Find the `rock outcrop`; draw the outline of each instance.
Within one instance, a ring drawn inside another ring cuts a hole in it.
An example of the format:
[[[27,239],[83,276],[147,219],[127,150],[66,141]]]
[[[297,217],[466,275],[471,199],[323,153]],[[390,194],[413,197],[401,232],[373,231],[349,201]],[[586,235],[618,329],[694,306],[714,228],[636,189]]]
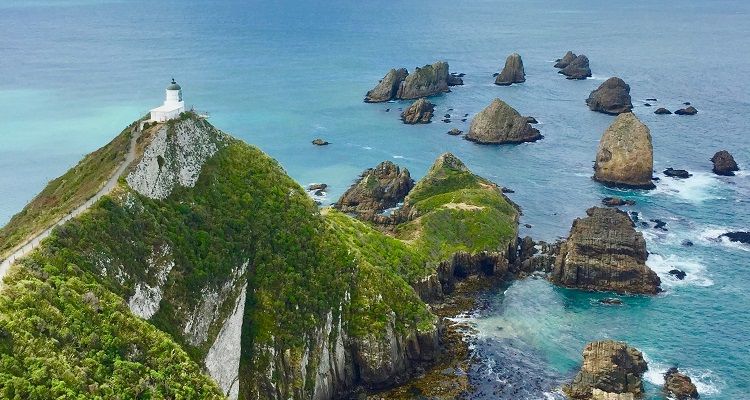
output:
[[[403,81],[397,93],[397,98],[402,99],[416,99],[422,97],[426,97],[450,91],[448,84],[449,66],[447,62],[440,61],[433,64],[415,68],[414,72],[408,75]]]
[[[401,117],[402,121],[406,124],[425,124],[430,122],[433,115],[435,106],[430,102],[424,98],[420,98],[402,112]]]
[[[407,76],[408,72],[406,68],[401,68],[397,69],[391,69],[378,84],[375,88],[367,92],[365,98],[365,102],[385,102],[394,99],[397,94],[401,84]]]
[[[568,51],[560,60],[559,58],[554,66],[554,68],[556,68],[561,69],[566,67],[577,57],[576,54],[571,51]]]
[[[676,367],[672,367],[664,374],[665,382],[663,389],[664,393],[668,396],[680,400],[698,399],[699,395],[696,386],[694,385],[689,377],[679,372]]]
[[[319,146],[325,146],[330,144],[329,142],[321,138],[317,138],[312,141],[313,146],[314,145]]]
[[[559,73],[566,76],[567,79],[574,80],[582,80],[592,76],[591,71],[589,64],[589,59],[584,55],[579,55],[558,72]]]
[[[652,181],[653,163],[653,151],[652,140],[649,129],[633,113],[625,113],[618,116],[604,133],[599,144],[594,167],[595,172],[593,178],[598,181],[607,185],[622,187],[651,189],[655,187]]]
[[[507,86],[512,84],[525,82],[525,73],[523,64],[520,54],[514,53],[507,57],[504,67],[501,72],[496,78],[495,83],[496,85]]]
[[[611,340],[590,342],[583,350],[583,365],[571,384],[562,388],[571,399],[581,400],[632,400],[641,398],[644,392],[643,383],[643,374],[648,368],[641,352],[625,343]]]
[[[663,171],[663,172],[666,176],[676,178],[684,179],[688,178],[693,175],[691,174],[686,170],[682,169],[675,169],[671,167],[670,167]]]
[[[414,185],[413,181],[408,170],[404,169],[389,161],[384,161],[374,168],[367,169],[361,175],[358,181],[344,193],[334,207],[346,213],[352,213],[365,220],[372,220],[377,214],[402,202]]]
[[[725,237],[729,240],[733,242],[737,242],[746,244],[750,244],[750,232],[735,231],[733,232],[728,232],[720,235],[719,238]]]
[[[447,132],[448,135],[455,136],[461,135],[464,132],[457,128],[453,128]]]
[[[713,164],[713,172],[718,175],[731,176],[735,176],[734,171],[739,171],[739,167],[733,157],[729,152],[725,150],[721,150],[714,154],[711,160]]]
[[[607,114],[614,115],[629,112],[633,109],[630,93],[630,87],[621,79],[617,77],[613,77],[608,79],[603,83],[596,90],[592,91],[586,103],[591,110]]]
[[[694,115],[698,113],[698,111],[695,107],[691,106],[688,106],[688,107],[676,110],[673,114],[680,115]]]
[[[659,108],[657,108],[654,112],[654,114],[661,115],[667,115],[672,114],[672,112],[665,108],[661,107]]]
[[[522,116],[508,104],[499,99],[495,99],[491,104],[475,116],[471,123],[469,130],[465,137],[468,140],[483,144],[498,144],[532,142],[540,139],[543,137],[538,130],[532,127],[528,122],[527,118]]]
[[[587,217],[574,220],[568,238],[561,246],[550,280],[557,285],[587,290],[612,291],[619,293],[655,294],[660,291],[660,278],[645,264],[648,254],[645,241],[642,234],[635,230],[633,222],[625,212],[611,208],[593,207],[587,210]]]

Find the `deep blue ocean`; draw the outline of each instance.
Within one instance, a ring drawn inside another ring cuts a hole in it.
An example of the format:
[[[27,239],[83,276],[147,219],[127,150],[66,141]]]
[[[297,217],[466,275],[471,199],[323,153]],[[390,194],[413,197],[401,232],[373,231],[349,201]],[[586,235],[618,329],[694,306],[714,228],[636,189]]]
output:
[[[626,297],[624,307],[606,307],[596,301],[608,295],[559,289],[540,279],[521,280],[488,296],[488,307],[468,318],[479,330],[475,348],[482,361],[473,373],[483,382],[479,389],[506,399],[556,398],[553,390],[577,371],[585,342],[603,337],[624,340],[643,351],[648,359],[647,387],[650,399],[658,399],[662,372],[674,364],[694,378],[703,399],[750,399],[750,247],[715,239],[726,230],[750,230],[750,39],[750,2],[741,0],[596,2],[580,0],[480,1],[204,1],[2,0],[0,4],[0,224],[21,209],[47,182],[70,168],[85,154],[105,144],[125,126],[163,101],[164,88],[173,76],[181,83],[186,103],[211,114],[212,124],[269,152],[299,183],[326,182],[331,188],[323,203],[334,202],[362,170],[388,159],[408,168],[419,179],[441,152],[454,152],[475,172],[516,191],[509,196],[523,208],[522,234],[550,241],[566,236],[573,220],[608,195],[632,197],[642,218],[666,220],[667,232],[639,226],[648,240],[649,265],[660,274],[666,292],[655,297]],[[584,99],[609,76],[620,76],[631,86],[636,115],[650,127],[654,143],[656,176],[662,177],[654,191],[613,191],[590,180],[598,139],[614,117],[588,111]],[[448,61],[452,71],[465,73],[465,85],[433,99],[438,117],[451,107],[454,122],[404,126],[397,117],[403,104],[364,104],[362,98],[392,66],[412,68],[438,60]],[[515,146],[484,147],[444,133],[454,127],[466,129],[471,117],[498,96],[524,114],[537,117],[544,140]],[[551,65],[568,50],[588,55],[594,77],[584,81],[566,81]],[[512,51],[522,54],[528,81],[509,87],[494,86],[492,77]],[[744,172],[726,179],[712,175],[710,157],[718,150],[729,149]],[[656,116],[644,101],[655,96],[654,105],[675,109],[688,100],[700,111],[696,116]],[[667,167],[688,169],[694,176],[685,180],[668,179],[660,172]],[[674,267],[687,271],[687,279],[678,282],[666,272]],[[333,143],[328,147],[314,147],[309,142],[319,136]],[[686,238],[696,243],[691,248],[680,245]],[[466,123],[454,117],[470,114]]]

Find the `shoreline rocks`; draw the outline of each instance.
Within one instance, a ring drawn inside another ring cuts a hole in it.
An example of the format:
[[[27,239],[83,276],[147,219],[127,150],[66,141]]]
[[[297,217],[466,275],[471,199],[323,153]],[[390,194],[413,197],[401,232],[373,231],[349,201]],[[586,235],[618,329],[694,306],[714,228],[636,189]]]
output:
[[[518,53],[513,53],[507,57],[504,67],[499,75],[496,77],[495,84],[502,86],[508,86],[515,83],[521,83],[525,82],[525,73],[523,63],[521,57]]]
[[[571,383],[563,387],[563,391],[571,398],[579,400],[631,400],[640,398],[644,395],[643,374],[649,368],[641,352],[625,343],[611,340],[603,340],[588,343],[583,351],[583,362],[580,370]]]
[[[593,179],[606,185],[618,187],[652,189],[656,186],[652,183],[653,159],[653,152],[652,139],[648,127],[644,124],[632,113],[624,113],[617,116],[613,122],[603,134],[599,144],[594,167],[595,172]]]
[[[596,90],[592,91],[586,103],[591,110],[611,115],[615,115],[630,112],[633,108],[630,93],[630,86],[626,84],[623,80],[617,77],[611,77],[601,84]]]
[[[587,217],[577,219],[573,222],[569,236],[562,244],[550,280],[554,283],[561,286],[586,290],[611,291],[618,293],[653,294],[660,292],[660,280],[656,273],[645,264],[648,254],[645,240],[640,232],[636,231],[633,222],[626,213],[614,208],[591,207],[586,211]]]
[[[502,144],[513,143],[532,142],[543,138],[539,131],[531,126],[528,122],[527,118],[522,116],[514,109],[509,105],[501,100],[496,98],[492,103],[476,115],[472,121],[468,132],[465,137],[468,140],[482,144]]]
[[[665,382],[663,388],[664,394],[679,400],[699,399],[699,395],[696,386],[694,385],[689,377],[679,372],[678,368],[672,366],[664,375]]]
[[[710,160],[712,161],[713,165],[712,171],[717,175],[730,176],[735,176],[735,171],[739,171],[739,167],[733,157],[727,150],[722,150],[715,153],[713,157]]]
[[[355,214],[359,218],[365,220],[374,220],[380,213],[389,208],[395,207],[398,203],[403,202],[406,196],[415,184],[407,169],[403,169],[390,161],[384,161],[374,168],[370,168],[365,170],[355,184],[350,187],[333,206],[343,212]]]
[[[401,113],[401,119],[406,124],[423,124],[430,123],[433,115],[435,106],[425,98],[420,98]]]

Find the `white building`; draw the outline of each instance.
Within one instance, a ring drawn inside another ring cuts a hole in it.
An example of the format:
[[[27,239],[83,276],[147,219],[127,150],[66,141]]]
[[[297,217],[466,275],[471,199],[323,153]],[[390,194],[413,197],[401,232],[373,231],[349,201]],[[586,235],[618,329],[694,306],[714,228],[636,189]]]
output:
[[[179,117],[180,113],[185,112],[185,106],[182,97],[181,87],[180,87],[173,78],[171,84],[166,89],[166,98],[162,106],[150,110],[150,121],[163,122]]]

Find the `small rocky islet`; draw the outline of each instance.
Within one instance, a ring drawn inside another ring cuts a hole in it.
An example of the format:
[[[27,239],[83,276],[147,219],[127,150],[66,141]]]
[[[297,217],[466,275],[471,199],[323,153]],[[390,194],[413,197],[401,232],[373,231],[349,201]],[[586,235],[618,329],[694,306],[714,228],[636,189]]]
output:
[[[571,51],[569,51],[560,59],[558,59],[554,67],[560,69],[559,73],[563,75],[568,79],[573,80],[582,80],[592,76],[588,57],[584,55],[577,55]]]
[[[543,138],[538,129],[531,126],[527,117],[523,116],[512,107],[500,99],[496,98],[484,109],[477,114],[473,119],[466,135],[464,139],[481,144],[502,144],[532,142],[539,140]]]
[[[372,103],[385,102],[393,100],[410,100],[432,96],[450,91],[449,87],[463,84],[461,76],[449,73],[449,64],[443,60],[417,68],[410,74],[406,68],[391,69],[376,86],[365,95],[365,102]]]
[[[525,73],[521,56],[517,53],[513,53],[507,57],[505,64],[501,72],[497,76],[495,82],[496,85],[504,86],[508,86],[512,84],[525,82]]]

